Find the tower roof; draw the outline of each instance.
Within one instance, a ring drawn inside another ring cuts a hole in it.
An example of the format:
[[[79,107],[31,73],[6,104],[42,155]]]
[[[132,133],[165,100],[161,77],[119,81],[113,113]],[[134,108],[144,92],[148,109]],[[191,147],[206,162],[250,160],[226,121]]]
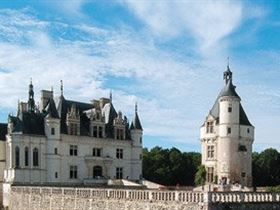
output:
[[[232,80],[232,73],[228,65],[226,70],[223,75],[224,75],[225,85],[220,92],[211,110],[210,109],[210,114],[216,119],[220,118],[219,117],[219,110],[220,112],[219,105],[219,99],[222,97],[227,96],[236,97],[240,99],[241,99],[235,90],[236,86],[233,85]],[[242,125],[250,125],[251,127],[251,124],[240,102],[240,117],[239,115],[240,122],[238,122]]]
[[[142,127],[139,117],[137,111],[137,104],[135,104],[135,115],[130,127],[130,129],[136,129],[143,130]]]

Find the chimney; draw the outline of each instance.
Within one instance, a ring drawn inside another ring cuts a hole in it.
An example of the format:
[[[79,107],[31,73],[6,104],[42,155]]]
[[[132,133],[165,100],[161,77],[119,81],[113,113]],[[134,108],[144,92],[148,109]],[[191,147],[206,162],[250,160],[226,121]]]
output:
[[[45,90],[41,90],[41,97],[40,108],[39,106],[41,113],[43,109],[44,109],[48,102],[50,98],[53,98],[53,91]]]

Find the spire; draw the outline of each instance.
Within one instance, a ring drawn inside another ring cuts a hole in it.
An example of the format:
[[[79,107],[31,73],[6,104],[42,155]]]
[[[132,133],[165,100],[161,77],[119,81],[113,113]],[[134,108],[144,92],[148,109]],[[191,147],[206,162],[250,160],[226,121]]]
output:
[[[34,112],[35,108],[34,93],[33,88],[32,79],[31,77],[29,88],[29,94],[28,107],[28,111],[30,112]]]
[[[110,96],[109,94],[111,104],[112,102],[112,90],[110,90]]]
[[[232,73],[229,66],[229,56],[227,59],[227,68],[225,72],[224,70],[223,77],[225,81],[225,83],[227,86],[228,82],[232,82]]]
[[[136,102],[135,104],[135,114],[134,119],[133,119],[131,124],[130,129],[136,129],[143,130],[142,127],[138,114],[138,109],[137,111],[138,107]]]
[[[64,81],[60,80],[60,84],[61,96],[63,96],[63,82]]]
[[[135,113],[137,113],[137,107],[138,109],[137,105],[137,102],[135,102]]]

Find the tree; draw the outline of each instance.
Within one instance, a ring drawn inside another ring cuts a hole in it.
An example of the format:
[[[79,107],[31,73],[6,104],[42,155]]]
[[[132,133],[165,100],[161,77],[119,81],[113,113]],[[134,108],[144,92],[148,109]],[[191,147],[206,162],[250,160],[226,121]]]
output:
[[[269,148],[260,153],[253,153],[252,158],[253,162],[252,167],[253,165],[253,177],[254,185],[257,186],[270,186],[279,185],[280,183],[280,156],[279,152],[275,149],[271,148]]]
[[[203,185],[205,184],[206,178],[206,169],[204,165],[201,165],[198,167],[198,171],[196,172],[195,179],[195,184],[196,186]]]

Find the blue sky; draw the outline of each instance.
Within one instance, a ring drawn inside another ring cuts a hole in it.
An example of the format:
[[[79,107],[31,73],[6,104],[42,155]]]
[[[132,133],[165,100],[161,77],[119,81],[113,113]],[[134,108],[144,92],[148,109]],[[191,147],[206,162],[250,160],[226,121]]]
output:
[[[242,103],[251,122],[256,128],[254,150],[259,151],[269,147],[280,149],[280,140],[278,134],[280,119],[280,87],[279,83],[280,73],[280,1],[222,1],[218,0],[202,1],[176,1],[160,0],[156,1],[132,0],[99,1],[95,0],[50,0],[46,1],[2,0],[0,4],[0,122],[6,122],[8,113],[16,113],[18,99],[26,102],[30,77],[34,80],[36,101],[40,101],[40,90],[54,88],[55,93],[59,94],[59,80],[64,80],[65,97],[74,100],[89,101],[94,98],[109,96],[109,90],[113,91],[113,101],[116,109],[121,110],[131,119],[133,115],[135,101],[138,101],[139,113],[144,129],[144,146],[151,148],[156,145],[164,147],[176,147],[184,151],[200,151],[199,128],[209,111],[223,85],[222,74],[226,67],[228,55],[233,73],[233,80],[242,99]]]

